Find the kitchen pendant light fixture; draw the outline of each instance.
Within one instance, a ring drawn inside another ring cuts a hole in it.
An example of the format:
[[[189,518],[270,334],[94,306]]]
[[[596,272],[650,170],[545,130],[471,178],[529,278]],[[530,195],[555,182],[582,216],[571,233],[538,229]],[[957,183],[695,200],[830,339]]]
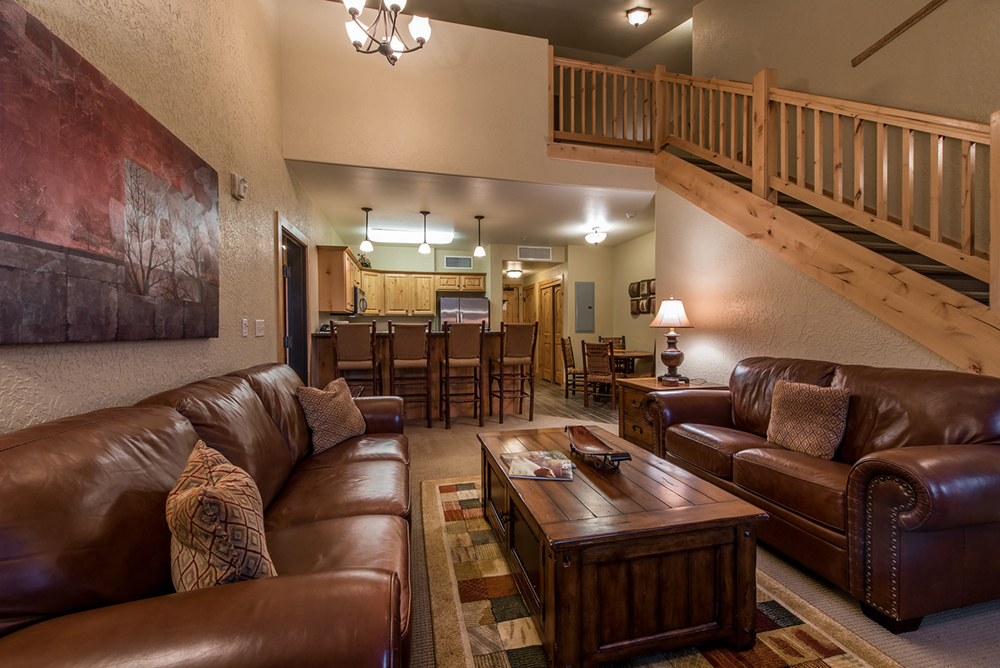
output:
[[[418,252],[421,254],[431,254],[431,248],[427,241],[427,217],[430,212],[428,211],[420,211],[424,218],[423,227],[424,235],[424,239],[420,246],[419,245]]]
[[[586,242],[596,245],[604,241],[607,235],[605,232],[601,231],[599,227],[594,227],[592,232],[586,235],[585,238]]]
[[[391,65],[395,65],[400,55],[421,49],[429,38],[431,33],[430,21],[425,17],[413,16],[409,24],[409,31],[417,46],[407,46],[398,29],[397,22],[400,13],[406,5],[406,0],[378,0],[378,12],[372,24],[367,26],[358,19],[365,6],[365,0],[343,0],[352,19],[344,23],[350,40],[359,53],[369,54],[378,53],[386,57]]]
[[[365,213],[366,219],[366,230],[365,239],[361,242],[360,247],[361,252],[371,252],[373,249],[373,245],[369,238],[369,222],[368,215],[373,209],[369,207],[362,207],[362,209]]]
[[[486,253],[484,248],[481,243],[481,222],[484,216],[480,215],[475,216],[478,222],[478,240],[477,245],[473,253],[474,257],[485,257]]]

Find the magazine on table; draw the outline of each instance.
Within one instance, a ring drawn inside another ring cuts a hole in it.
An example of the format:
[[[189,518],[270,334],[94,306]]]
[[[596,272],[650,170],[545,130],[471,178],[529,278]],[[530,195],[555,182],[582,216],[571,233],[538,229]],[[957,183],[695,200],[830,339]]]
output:
[[[510,478],[517,478],[543,480],[547,479],[571,481],[573,477],[573,469],[575,465],[563,452],[553,451],[533,451],[518,453],[505,453],[500,455],[509,470],[508,474]]]

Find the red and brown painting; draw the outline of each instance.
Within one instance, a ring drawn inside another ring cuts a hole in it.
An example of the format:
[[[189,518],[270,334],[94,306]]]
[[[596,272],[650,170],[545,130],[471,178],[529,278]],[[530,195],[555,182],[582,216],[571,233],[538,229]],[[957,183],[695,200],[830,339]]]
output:
[[[218,336],[219,286],[218,173],[93,66],[12,0],[0,0],[0,344],[86,341],[197,338]]]

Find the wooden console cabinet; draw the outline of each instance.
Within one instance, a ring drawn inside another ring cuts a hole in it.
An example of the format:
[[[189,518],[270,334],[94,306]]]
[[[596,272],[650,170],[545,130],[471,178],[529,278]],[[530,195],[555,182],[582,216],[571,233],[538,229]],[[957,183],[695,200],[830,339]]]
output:
[[[657,450],[653,425],[646,420],[642,413],[641,404],[647,393],[654,391],[666,391],[686,389],[727,389],[729,386],[711,383],[693,383],[689,385],[669,386],[663,385],[654,377],[642,378],[618,379],[619,436],[657,455],[662,456]]]

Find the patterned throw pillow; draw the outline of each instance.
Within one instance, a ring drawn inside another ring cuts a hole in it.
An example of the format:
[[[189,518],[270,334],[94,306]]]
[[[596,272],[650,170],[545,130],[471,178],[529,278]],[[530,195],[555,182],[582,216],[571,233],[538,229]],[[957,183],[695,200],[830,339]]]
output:
[[[171,533],[171,574],[175,589],[179,592],[244,580],[275,576],[276,572],[266,547],[260,494],[252,478],[243,470],[233,465],[220,453],[199,440],[191,454],[183,472],[169,494],[166,503],[166,517]]]
[[[307,422],[312,432],[313,448],[314,454],[318,454],[331,448],[347,439],[365,433],[366,423],[362,414],[353,401],[346,381],[341,377],[328,384],[323,390],[304,386],[297,388],[297,394],[304,411]]]
[[[843,438],[846,429],[849,400],[849,390],[845,388],[820,387],[815,385],[778,380],[775,386],[772,399],[771,416],[767,432],[768,440],[787,449],[800,452],[824,459],[832,459]]]

